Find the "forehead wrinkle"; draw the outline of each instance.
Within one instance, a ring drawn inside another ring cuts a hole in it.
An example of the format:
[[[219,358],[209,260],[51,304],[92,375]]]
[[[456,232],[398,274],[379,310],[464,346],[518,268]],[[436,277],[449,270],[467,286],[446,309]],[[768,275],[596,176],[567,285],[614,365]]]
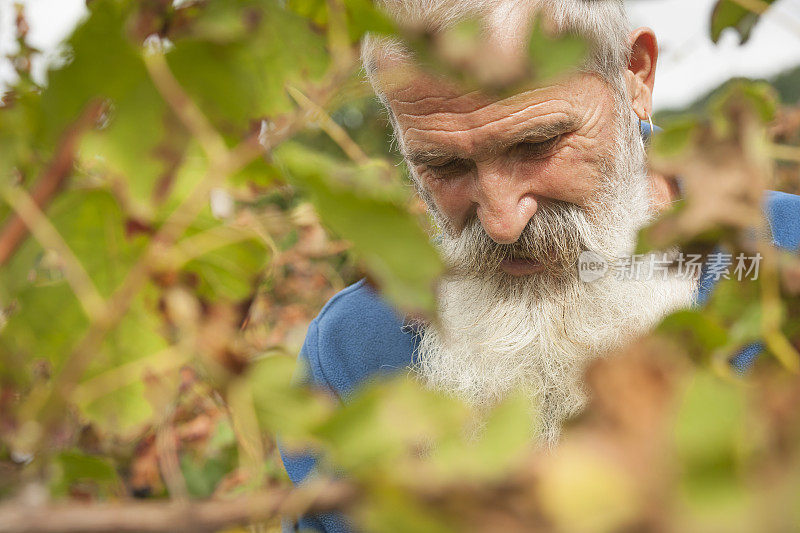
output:
[[[422,144],[424,148],[418,149],[408,148],[406,156],[411,162],[430,160],[435,158],[448,157],[468,158],[486,154],[492,154],[527,139],[534,140],[542,140],[556,135],[574,131],[579,125],[579,118],[564,112],[554,112],[533,117],[515,128],[515,132],[509,135],[500,136],[496,135],[489,138],[478,147],[475,154],[468,154],[464,148],[450,147],[443,143],[418,139],[407,140],[407,145]],[[425,135],[437,133],[448,135],[463,133],[470,133],[470,144],[475,145],[474,137],[479,134],[481,129],[497,124],[492,122],[475,129],[453,130],[430,128],[425,129],[409,127],[402,132],[407,136],[411,132],[419,132]],[[541,122],[543,118],[561,114],[561,118],[537,124],[530,122]]]
[[[510,112],[502,110],[497,110],[503,113],[501,117],[488,121],[476,126],[471,124],[482,122],[479,120],[469,120],[471,116],[492,104],[485,105],[473,111],[462,113],[450,111],[443,111],[431,113],[414,114],[404,113],[395,114],[398,118],[405,117],[413,120],[415,119],[434,120],[438,118],[446,118],[457,115],[461,121],[469,121],[470,125],[464,129],[454,130],[446,130],[442,127],[441,131],[449,131],[455,133],[461,133],[469,131],[480,131],[480,129],[515,117],[520,114],[528,112],[540,106],[551,106],[558,101],[550,100],[533,103],[519,109]],[[524,122],[548,116],[557,113],[567,114],[563,111],[551,111],[551,112],[538,115],[525,120]],[[410,127],[405,130],[438,131],[431,129],[423,129]]]
[[[413,105],[423,103],[428,100],[457,101],[463,99],[478,99],[482,95],[477,91],[473,91],[461,94],[445,92],[442,94],[417,94],[412,92],[410,96],[402,96],[403,93],[415,90],[419,88],[412,85],[395,91],[392,94],[388,95],[390,100],[401,105]]]
[[[555,88],[558,86],[534,88],[499,100],[493,100],[480,91],[474,91],[462,94],[421,95],[417,98],[405,100],[398,97],[398,93],[413,89],[416,87],[410,86],[389,96],[389,101],[395,109],[395,114],[412,117],[429,116],[447,113],[460,113],[465,114],[477,112],[490,106],[511,107],[523,103],[535,94]],[[449,103],[454,108],[447,110],[437,109],[437,104]],[[549,101],[559,100],[559,98],[542,100],[536,103],[543,103]],[[470,108],[463,104],[471,104]]]
[[[478,106],[467,111],[459,110],[435,111],[431,113],[424,112],[418,113],[414,113],[404,112],[395,114],[399,117],[435,119],[442,115],[450,115],[454,114],[465,115],[470,115],[480,111],[494,104],[493,102],[484,103],[478,104]]]
[[[490,141],[472,156],[495,155],[519,143],[527,141],[533,142],[540,141],[562,134],[568,133],[577,129],[577,120],[572,117],[553,123],[538,125],[526,128],[509,137],[494,139]],[[469,159],[469,155],[458,149],[453,149],[443,146],[432,146],[419,149],[408,149],[405,157],[413,164],[422,165],[443,159]]]

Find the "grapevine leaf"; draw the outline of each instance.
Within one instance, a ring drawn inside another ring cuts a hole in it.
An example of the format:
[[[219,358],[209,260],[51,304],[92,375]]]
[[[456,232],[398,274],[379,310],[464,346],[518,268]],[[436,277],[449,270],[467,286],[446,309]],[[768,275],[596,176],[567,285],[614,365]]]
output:
[[[332,160],[294,144],[282,146],[279,156],[293,178],[309,190],[321,218],[334,232],[351,241],[357,252],[390,299],[403,308],[432,312],[434,308],[433,285],[443,269],[439,255],[420,226],[404,208],[386,199],[373,197],[366,192],[349,189],[329,178],[330,174],[346,172],[356,175],[364,170],[357,167],[338,167]]]
[[[327,64],[323,39],[312,31],[307,21],[272,2],[230,2],[215,0],[203,9],[193,33],[175,40],[173,49],[168,52],[167,59],[178,81],[218,128],[228,136],[238,137],[251,130],[251,121],[292,109],[290,99],[284,90],[285,84],[320,75]],[[217,27],[213,19],[239,21],[239,25],[226,40],[220,39],[218,33],[206,29]]]
[[[710,26],[710,32],[712,41],[717,43],[723,31],[728,28],[733,28],[738,32],[740,39],[740,44],[744,44],[749,38],[753,29],[760,19],[761,14],[758,14],[744,7],[739,3],[732,0],[718,0],[712,12]],[[773,4],[775,0],[763,0],[762,3],[768,6]]]

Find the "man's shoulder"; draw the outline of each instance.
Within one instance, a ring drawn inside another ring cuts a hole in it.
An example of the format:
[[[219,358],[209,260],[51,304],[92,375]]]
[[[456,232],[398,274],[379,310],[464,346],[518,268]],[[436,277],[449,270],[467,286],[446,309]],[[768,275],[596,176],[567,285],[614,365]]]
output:
[[[773,241],[777,246],[785,249],[796,250],[800,247],[800,196],[777,191],[768,191],[765,200],[765,209],[772,231]]]
[[[401,371],[410,364],[413,356],[414,336],[403,328],[403,319],[364,279],[338,292],[323,308],[320,313],[311,323],[302,352],[308,361],[312,378],[316,383],[330,388],[341,397],[345,397],[359,384],[371,376]]]

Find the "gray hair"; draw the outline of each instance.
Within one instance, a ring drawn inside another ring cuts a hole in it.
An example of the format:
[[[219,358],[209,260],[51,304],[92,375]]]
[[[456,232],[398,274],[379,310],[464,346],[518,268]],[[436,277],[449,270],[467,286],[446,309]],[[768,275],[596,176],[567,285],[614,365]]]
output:
[[[622,74],[627,66],[630,54],[628,39],[630,27],[622,0],[378,0],[382,7],[399,23],[404,26],[434,32],[439,31],[467,17],[481,16],[488,17],[502,10],[518,9],[527,11],[540,10],[554,26],[557,33],[572,33],[585,39],[591,50],[584,69],[597,73],[610,83],[617,93],[624,89]],[[380,99],[385,100],[379,91],[375,76],[378,59],[387,57],[402,56],[409,54],[399,41],[367,34],[362,44],[362,61],[367,75]]]
[[[622,0],[376,0],[395,21],[404,26],[433,32],[440,31],[466,17],[482,16],[487,18],[503,10],[518,9],[531,14],[537,9],[546,16],[556,32],[576,34],[586,40],[591,51],[583,70],[597,73],[611,86],[615,107],[620,117],[627,115],[632,118],[634,113],[626,102],[626,88],[624,76],[630,57],[630,46],[628,40],[630,28]],[[384,106],[395,134],[394,139],[403,153],[403,144],[393,112],[377,80],[377,64],[380,59],[408,57],[410,53],[399,40],[368,34],[362,42],[361,58],[365,72],[378,98]],[[439,227],[446,222],[438,217],[435,205],[427,190],[422,187],[414,168],[409,166],[410,177],[418,193],[428,206]]]

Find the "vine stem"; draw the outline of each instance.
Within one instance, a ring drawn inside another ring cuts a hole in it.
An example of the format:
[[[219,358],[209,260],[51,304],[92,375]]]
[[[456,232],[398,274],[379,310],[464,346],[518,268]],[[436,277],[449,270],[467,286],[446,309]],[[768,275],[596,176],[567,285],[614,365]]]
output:
[[[318,122],[322,130],[335,142],[336,142],[349,158],[359,165],[363,165],[369,163],[369,158],[358,145],[350,137],[345,130],[332,119],[323,108],[310,99],[298,89],[291,86],[287,86],[287,91],[299,106],[308,113],[310,119]]]
[[[48,204],[59,190],[72,171],[75,153],[82,135],[94,125],[100,116],[103,108],[102,102],[96,100],[89,103],[78,119],[63,134],[52,158],[47,167],[38,180],[30,196],[38,210],[44,210]],[[0,266],[4,265],[27,236],[28,227],[19,215],[11,218],[0,232]]]
[[[143,55],[144,62],[151,79],[162,97],[169,105],[184,125],[200,143],[210,161],[222,160],[228,151],[224,140],[214,128],[202,112],[185,92],[173,75],[162,52],[158,51],[151,51]]]
[[[64,275],[90,321],[98,319],[104,308],[105,301],[89,276],[81,263],[48,218],[39,208],[35,201],[22,187],[3,187],[0,191],[0,195],[25,224],[33,235],[45,249],[51,249],[57,253],[62,263]]]
[[[771,156],[775,159],[785,161],[800,162],[800,147],[777,144],[773,144],[768,147]]]
[[[276,488],[228,500],[186,501],[159,501],[120,503],[29,505],[15,500],[0,506],[0,533],[88,533],[111,532],[126,533],[131,532],[154,533],[180,531],[205,532],[215,531],[235,525],[243,525],[271,520],[287,515],[294,516],[307,512],[320,513],[349,506],[356,499],[357,491],[350,485],[339,482],[320,481],[301,488]]]

